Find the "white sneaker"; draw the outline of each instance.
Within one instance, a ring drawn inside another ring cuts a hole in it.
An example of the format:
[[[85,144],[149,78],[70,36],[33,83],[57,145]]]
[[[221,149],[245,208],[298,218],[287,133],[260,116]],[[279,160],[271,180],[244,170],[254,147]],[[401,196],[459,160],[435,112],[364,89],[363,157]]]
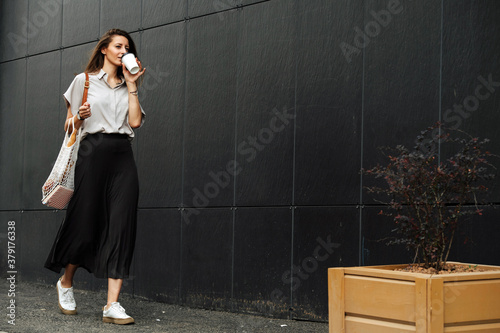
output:
[[[74,297],[73,291],[73,287],[67,288],[63,288],[61,284],[61,282],[62,276],[58,281],[56,287],[57,287],[58,297],[58,303],[59,307],[63,314],[69,315],[73,315],[77,313],[76,308],[76,303]]]
[[[134,323],[134,319],[125,313],[125,309],[121,306],[119,302],[113,302],[107,310],[103,306],[103,322],[109,323],[120,324],[129,324]]]

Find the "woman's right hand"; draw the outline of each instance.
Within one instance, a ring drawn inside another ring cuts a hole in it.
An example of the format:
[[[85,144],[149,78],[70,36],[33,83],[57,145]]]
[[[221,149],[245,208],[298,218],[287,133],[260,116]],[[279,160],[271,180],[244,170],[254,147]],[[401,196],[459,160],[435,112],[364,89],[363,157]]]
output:
[[[79,114],[81,119],[85,119],[90,117],[91,115],[91,111],[90,104],[87,102],[86,102],[81,106],[79,108]]]
[[[68,126],[69,128],[72,118],[74,121],[74,125],[76,127],[71,129],[72,133],[70,137],[69,141],[67,145],[68,147],[72,145],[76,140],[76,134],[78,129],[82,126],[83,122],[84,119],[89,117],[91,116],[90,105],[87,101],[86,103],[79,107],[79,112],[81,120],[78,119],[76,115],[74,116],[73,116],[70,105],[67,105],[67,117],[64,128],[65,131],[69,130]]]

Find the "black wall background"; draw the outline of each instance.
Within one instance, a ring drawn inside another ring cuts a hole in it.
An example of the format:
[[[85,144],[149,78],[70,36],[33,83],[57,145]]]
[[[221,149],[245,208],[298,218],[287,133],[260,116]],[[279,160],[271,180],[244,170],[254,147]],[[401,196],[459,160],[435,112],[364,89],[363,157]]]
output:
[[[42,267],[65,212],[49,210],[40,203],[42,185],[60,148],[65,112],[62,96],[75,74],[81,72],[97,39],[112,26],[131,32],[147,70],[139,97],[148,117],[133,142],[141,183],[137,244],[131,278],[125,282],[124,292],[165,302],[205,308],[311,320],[327,320],[327,267],[409,262],[411,255],[401,248],[388,247],[383,240],[391,231],[391,221],[376,215],[380,208],[362,190],[367,181],[358,172],[381,161],[377,146],[411,144],[421,130],[439,120],[492,141],[491,150],[499,154],[500,60],[500,2],[493,0],[354,0],[282,0],[260,1],[238,0],[85,0],[2,0],[0,35],[0,185],[0,248],[2,268],[7,266],[7,221],[16,221],[16,267],[22,280],[54,284],[58,276]],[[498,179],[492,187],[495,205],[462,227],[450,259],[485,264],[500,264]],[[85,271],[78,271],[75,287],[102,291],[105,300],[106,281],[95,279]],[[487,87],[482,86],[480,76],[495,83]],[[458,113],[454,103],[472,111]],[[474,99],[478,91],[487,98]],[[352,52],[345,56],[342,46]],[[227,170],[236,172],[227,179]]]

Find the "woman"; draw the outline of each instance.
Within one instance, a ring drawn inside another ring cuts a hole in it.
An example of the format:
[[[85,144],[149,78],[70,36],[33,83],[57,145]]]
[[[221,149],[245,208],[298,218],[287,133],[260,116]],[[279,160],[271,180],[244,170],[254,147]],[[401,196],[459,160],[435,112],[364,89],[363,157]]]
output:
[[[59,306],[63,314],[76,314],[76,305],[73,294],[73,277],[78,267],[82,267],[99,278],[108,278],[107,304],[103,309],[103,321],[118,324],[127,324],[135,322],[119,304],[118,299],[124,278],[128,277],[135,242],[138,193],[138,177],[130,142],[134,136],[133,128],[141,127],[145,116],[138,99],[137,81],[145,72],[139,61],[140,71],[133,76],[121,62],[121,57],[128,52],[138,55],[134,43],[126,32],[118,29],[111,29],[103,35],[95,48],[85,71],[89,74],[89,86],[87,102],[81,105],[85,82],[85,72],[77,75],[64,95],[67,107],[67,118],[64,126],[65,131],[73,119],[76,128],[82,128],[82,136],[75,173],[75,190],[72,198],[68,205],[66,215],[44,267],[59,273],[64,267],[64,273],[57,283]]]

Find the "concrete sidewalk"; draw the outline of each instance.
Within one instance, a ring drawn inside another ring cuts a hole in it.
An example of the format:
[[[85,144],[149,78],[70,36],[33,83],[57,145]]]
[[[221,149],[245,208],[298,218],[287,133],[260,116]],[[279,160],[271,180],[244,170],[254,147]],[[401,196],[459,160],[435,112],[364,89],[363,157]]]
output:
[[[0,325],[0,332],[21,332],[25,333],[38,332],[100,332],[138,332],[215,333],[264,333],[289,332],[312,333],[328,332],[328,324],[311,322],[264,318],[255,316],[188,308],[180,306],[154,302],[131,297],[125,294],[120,296],[120,301],[129,315],[133,316],[136,323],[132,325],[115,325],[102,322],[102,313],[101,309],[105,300],[105,294],[89,291],[75,290],[75,298],[77,302],[78,314],[73,316],[63,315],[58,308],[56,290],[55,286],[50,286],[39,284],[19,282],[16,287],[15,297],[9,297],[7,292],[1,292],[0,297],[1,318]],[[8,306],[13,298],[15,302],[15,326],[8,323]]]

